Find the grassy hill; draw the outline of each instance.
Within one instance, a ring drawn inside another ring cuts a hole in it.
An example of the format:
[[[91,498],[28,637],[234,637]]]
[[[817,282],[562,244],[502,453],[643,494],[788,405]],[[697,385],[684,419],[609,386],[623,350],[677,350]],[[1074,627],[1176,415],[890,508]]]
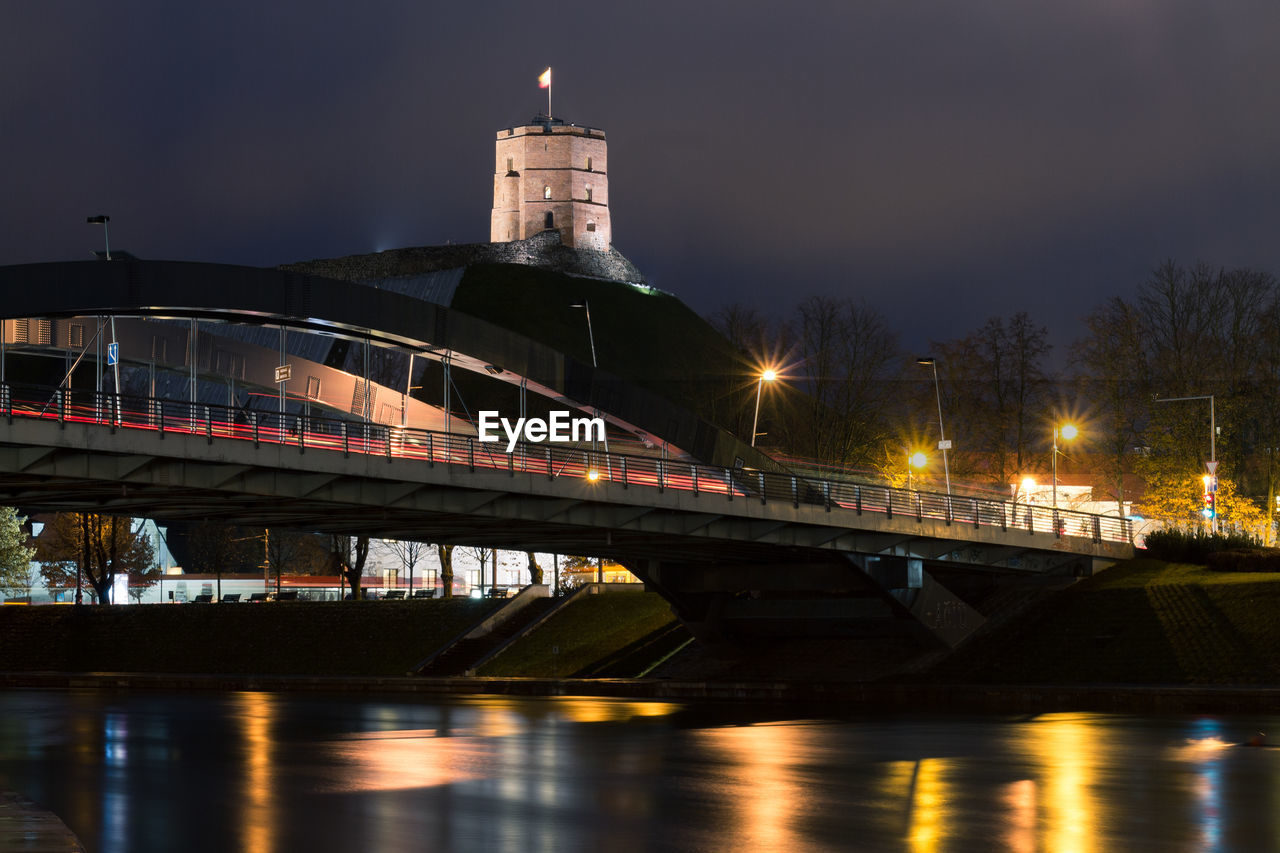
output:
[[[669,604],[656,593],[637,590],[582,597],[557,611],[547,622],[477,671],[480,676],[548,677],[591,676],[635,677],[641,674],[666,654],[683,644],[690,636],[674,617]]]
[[[1280,619],[1274,617],[1280,607],[1280,574],[1216,572],[1200,566],[1136,559],[1111,568],[1054,596],[993,633],[976,639],[928,673],[932,680],[989,683],[1031,683],[1054,684],[1099,683],[1230,685],[1280,685]]]
[[[570,306],[586,301],[590,306],[597,361],[600,367],[684,405],[694,407],[697,414],[721,426],[741,402],[741,391],[752,384],[754,367],[746,363],[723,336],[675,296],[642,286],[570,276],[550,270],[512,264],[482,264],[468,267],[454,295],[451,307],[508,329],[563,352],[588,365],[592,361],[585,311]]]

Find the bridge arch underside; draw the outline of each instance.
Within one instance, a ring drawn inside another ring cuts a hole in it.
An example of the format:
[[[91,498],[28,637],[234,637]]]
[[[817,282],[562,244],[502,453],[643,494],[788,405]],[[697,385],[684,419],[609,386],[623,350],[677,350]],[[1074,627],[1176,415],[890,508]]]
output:
[[[101,425],[16,419],[0,431],[0,502],[31,511],[84,511],[172,520],[207,520],[413,540],[608,557],[623,563],[671,601],[677,614],[704,639],[734,643],[766,636],[894,636],[953,647],[977,629],[993,608],[1047,585],[1090,573],[1096,565],[1126,556],[1125,547],[1078,538],[873,514],[710,493],[694,494],[667,489],[427,462],[207,438],[196,434],[111,431]]]
[[[710,464],[777,470],[777,463],[727,433],[701,420],[683,407],[641,386],[507,330],[448,307],[391,290],[277,270],[214,264],[138,260],[122,262],[70,262],[0,267],[0,291],[6,296],[0,309],[10,361],[24,353],[59,356],[69,365],[78,352],[101,360],[90,344],[96,329],[88,322],[105,316],[118,318],[110,333],[120,344],[123,391],[149,397],[157,366],[168,371],[176,398],[188,399],[181,383],[188,371],[198,380],[203,403],[243,405],[243,398],[228,400],[227,383],[239,376],[242,390],[254,390],[265,400],[278,391],[274,373],[284,348],[295,372],[285,385],[290,406],[320,405],[370,421],[440,429],[454,409],[462,414],[466,402],[448,398],[449,374],[440,379],[442,362],[492,386],[508,386],[499,409],[505,417],[523,413],[526,392],[541,398],[541,406],[570,407],[604,417],[614,434],[647,447],[662,445],[669,454]],[[352,350],[366,344],[381,355],[371,374]],[[23,344],[16,345],[16,321],[46,323],[41,332],[30,328]],[[4,379],[57,384],[63,373],[53,369],[37,381],[10,372]],[[270,334],[283,326],[293,336],[278,348]],[[93,368],[81,367],[78,388]],[[466,431],[456,420],[449,429]],[[195,322],[188,336],[185,322]]]

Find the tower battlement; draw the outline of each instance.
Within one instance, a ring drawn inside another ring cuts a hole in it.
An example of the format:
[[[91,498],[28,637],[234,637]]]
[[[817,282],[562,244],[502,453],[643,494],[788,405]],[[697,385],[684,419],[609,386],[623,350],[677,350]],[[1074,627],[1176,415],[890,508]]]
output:
[[[608,195],[607,147],[604,130],[571,124],[540,114],[529,124],[496,132],[493,209],[491,216],[491,242],[502,242],[525,239],[547,230],[559,231],[564,246],[608,251],[612,242]]]

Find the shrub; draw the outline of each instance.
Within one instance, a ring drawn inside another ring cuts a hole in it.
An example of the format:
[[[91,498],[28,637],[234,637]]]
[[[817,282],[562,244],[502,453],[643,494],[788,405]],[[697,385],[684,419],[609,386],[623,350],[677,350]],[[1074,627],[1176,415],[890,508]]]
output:
[[[1206,560],[1207,567],[1215,571],[1254,572],[1280,572],[1280,548],[1253,548],[1251,549],[1232,549],[1208,554]]]
[[[1200,530],[1189,531],[1176,529],[1164,529],[1147,535],[1145,543],[1146,550],[1150,556],[1170,562],[1207,564],[1209,555],[1226,551],[1244,552],[1257,549],[1262,545],[1255,537],[1239,532],[1217,533],[1206,533]]]

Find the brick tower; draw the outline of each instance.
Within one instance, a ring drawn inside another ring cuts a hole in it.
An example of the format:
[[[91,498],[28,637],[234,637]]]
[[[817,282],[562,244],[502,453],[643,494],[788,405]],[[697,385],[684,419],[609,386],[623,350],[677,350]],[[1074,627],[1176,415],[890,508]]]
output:
[[[564,245],[607,252],[611,244],[611,227],[608,203],[607,153],[604,130],[567,124],[561,120],[539,115],[530,124],[497,132],[493,205],[491,217],[491,242],[502,242],[525,239],[545,230],[558,230]]]

